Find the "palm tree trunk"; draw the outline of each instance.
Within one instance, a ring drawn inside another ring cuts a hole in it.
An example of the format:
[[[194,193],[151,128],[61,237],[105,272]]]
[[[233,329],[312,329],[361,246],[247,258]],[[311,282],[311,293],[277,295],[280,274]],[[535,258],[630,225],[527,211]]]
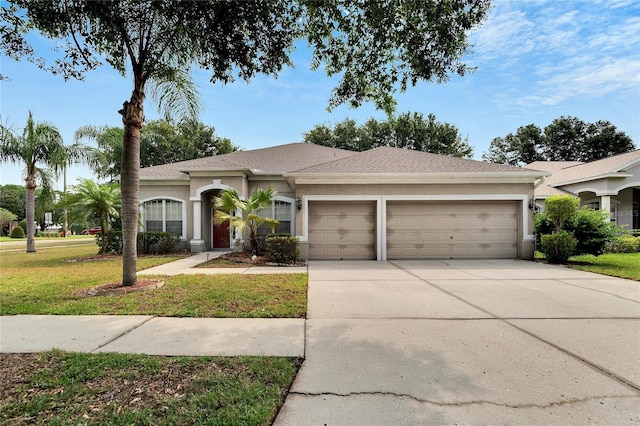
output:
[[[144,120],[143,103],[144,95],[142,89],[143,84],[137,80],[130,101],[123,104],[123,109],[118,112],[123,116],[124,132],[121,171],[121,198],[122,202],[121,209],[123,245],[123,272],[122,285],[131,286],[136,284],[137,240],[139,209],[139,178],[140,156],[140,133]]]
[[[25,230],[27,237],[27,246],[26,253],[36,253],[35,238],[35,229],[34,225],[35,213],[35,193],[36,185],[35,176],[30,175],[26,179],[26,219],[27,225]]]

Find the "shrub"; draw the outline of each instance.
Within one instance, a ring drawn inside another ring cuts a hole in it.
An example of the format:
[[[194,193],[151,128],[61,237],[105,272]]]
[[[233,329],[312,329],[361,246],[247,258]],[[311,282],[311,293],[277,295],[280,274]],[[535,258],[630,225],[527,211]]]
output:
[[[545,201],[545,213],[555,226],[557,233],[563,229],[565,221],[573,216],[578,209],[580,201],[577,197],[569,195],[558,195],[549,197]]]
[[[542,236],[541,241],[541,249],[549,263],[562,264],[566,263],[570,256],[574,253],[577,243],[576,238],[568,232],[564,231],[561,231],[556,233]]]
[[[616,233],[616,226],[608,220],[608,216],[605,211],[592,209],[584,207],[565,220],[562,230],[566,231],[574,235],[577,240],[575,255],[590,254],[597,256],[604,252],[606,243],[614,237]],[[535,215],[535,223],[536,241],[537,247],[541,247],[541,236],[547,234],[552,234],[555,229],[554,223],[546,213],[540,213]]]
[[[26,219],[21,220],[18,224],[18,226],[20,226],[23,230],[23,231],[27,229],[27,223]]]
[[[24,230],[21,226],[17,226],[11,231],[10,236],[10,238],[14,238],[16,239],[21,238],[19,239],[25,238],[25,234]]]
[[[299,254],[298,241],[297,237],[273,235],[266,238],[266,247],[269,260],[278,264],[291,264],[295,262]]]
[[[640,247],[640,238],[628,235],[623,236],[619,236],[613,239],[606,244],[606,252],[611,253],[634,253],[639,251]]]
[[[177,234],[165,232],[142,232],[137,234],[137,254],[167,254],[177,251],[180,242],[180,238]],[[123,240],[121,231],[110,231],[105,233],[105,237],[106,241],[103,247],[101,234],[96,234],[96,242],[102,248],[100,252],[121,255],[123,252]]]
[[[58,237],[60,236],[60,232],[56,231],[37,231],[37,232],[36,236],[39,237],[51,238],[52,237]]]
[[[590,254],[597,256],[604,253],[606,243],[615,237],[616,231],[616,225],[609,221],[609,216],[607,212],[603,210],[596,210],[585,207],[579,210],[570,218],[566,221],[564,229],[574,235],[578,242],[575,255]]]

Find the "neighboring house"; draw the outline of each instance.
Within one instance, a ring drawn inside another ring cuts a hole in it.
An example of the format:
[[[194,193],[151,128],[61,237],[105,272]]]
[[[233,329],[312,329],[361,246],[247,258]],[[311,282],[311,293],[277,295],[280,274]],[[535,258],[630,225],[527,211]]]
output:
[[[279,194],[266,214],[280,221],[278,232],[299,236],[303,259],[355,259],[472,258],[533,258],[533,222],[531,209],[535,182],[550,173],[509,166],[386,147],[363,152],[355,152],[302,143],[295,143],[267,148],[241,152],[140,169],[141,222],[144,229],[177,232],[194,252],[231,247],[239,236],[227,226],[213,226],[213,198],[226,188],[235,188],[241,196],[247,197],[252,189],[274,187]]]
[[[610,212],[611,221],[628,230],[640,230],[640,150],[626,153],[587,163],[575,162],[535,162],[527,165],[526,168],[550,172],[551,176],[545,178],[535,190],[536,204],[540,209],[544,209],[544,200],[548,197],[554,195],[575,195],[580,197],[581,204],[596,209],[601,209]]]

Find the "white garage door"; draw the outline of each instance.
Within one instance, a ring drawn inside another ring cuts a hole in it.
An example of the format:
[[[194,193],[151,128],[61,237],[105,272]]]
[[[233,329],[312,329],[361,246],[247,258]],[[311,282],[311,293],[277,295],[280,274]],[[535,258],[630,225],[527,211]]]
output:
[[[517,203],[511,202],[387,202],[387,259],[466,258],[516,258],[518,254],[518,226]]]
[[[338,202],[310,201],[309,206],[309,258],[320,260],[349,260],[372,259],[376,258],[375,202]]]

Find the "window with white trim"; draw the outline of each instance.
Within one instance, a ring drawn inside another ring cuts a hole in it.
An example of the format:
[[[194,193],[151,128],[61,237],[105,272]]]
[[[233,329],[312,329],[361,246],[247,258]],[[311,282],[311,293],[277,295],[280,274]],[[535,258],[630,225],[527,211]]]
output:
[[[155,199],[157,200],[148,201],[143,204],[143,214],[145,230],[149,232],[168,232],[177,234],[182,236],[183,228],[183,203],[179,201],[167,199]]]
[[[269,218],[275,218],[278,222],[274,231],[278,234],[292,234],[292,215],[293,203],[281,200],[275,200],[271,205],[258,211],[258,215]],[[272,233],[271,228],[268,224],[265,223],[258,228],[258,235],[265,236]]]

